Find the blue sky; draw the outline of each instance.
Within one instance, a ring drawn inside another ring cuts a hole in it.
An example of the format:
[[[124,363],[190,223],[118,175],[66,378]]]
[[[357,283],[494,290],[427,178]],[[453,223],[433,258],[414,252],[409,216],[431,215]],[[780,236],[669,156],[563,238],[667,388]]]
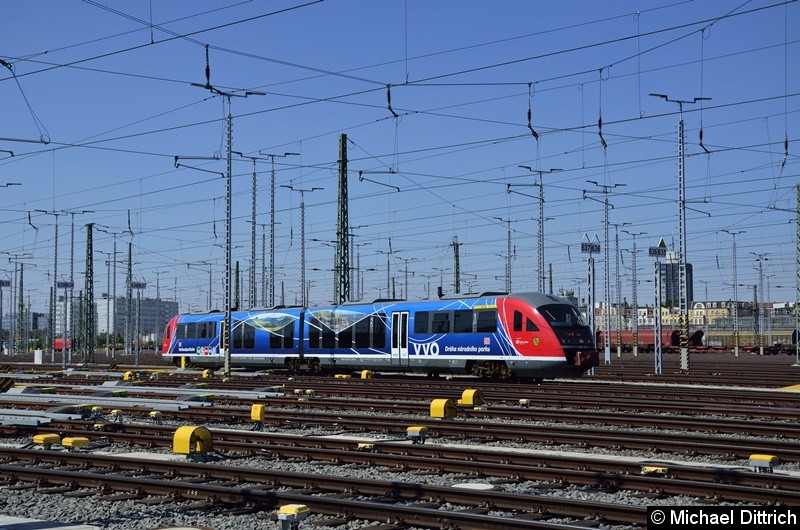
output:
[[[118,260],[125,260],[131,242],[134,278],[148,284],[145,296],[176,297],[185,309],[205,309],[210,266],[214,306],[222,308],[225,231],[225,112],[222,99],[203,89],[208,45],[211,84],[223,91],[261,91],[266,96],[232,97],[233,150],[258,159],[233,157],[233,257],[240,262],[246,290],[251,256],[251,185],[254,166],[257,177],[257,293],[261,302],[261,232],[270,219],[270,160],[262,154],[299,153],[276,158],[275,239],[276,299],[294,303],[300,296],[302,225],[311,303],[331,302],[337,202],[337,164],[340,134],[348,137],[350,223],[362,268],[365,300],[387,295],[387,257],[397,296],[407,294],[417,298],[443,280],[445,291],[452,291],[453,241],[458,238],[463,291],[504,289],[509,226],[512,239],[512,290],[537,289],[539,199],[537,170],[544,172],[544,260],[555,290],[571,288],[585,297],[586,255],[579,252],[582,238],[604,240],[604,198],[609,200],[612,287],[615,283],[614,233],[619,229],[623,297],[631,300],[633,233],[637,233],[639,304],[652,304],[652,261],[646,250],[663,238],[669,248],[679,247],[678,105],[647,94],[662,93],[674,100],[711,99],[684,105],[687,261],[693,265],[695,298],[733,298],[733,231],[736,235],[738,297],[749,301],[759,280],[757,255],[773,301],[795,300],[798,145],[800,5],[795,1],[595,2],[365,0],[309,2],[263,1],[5,1],[0,47],[0,127],[0,267],[0,278],[12,276],[9,254],[26,263],[25,285],[35,310],[44,311],[54,266],[54,227],[58,218],[58,278],[74,267],[75,289],[82,289],[86,255],[86,222],[105,228],[94,235],[96,293],[107,292],[107,262],[116,233]],[[118,264],[117,293],[124,293],[124,263]],[[601,252],[597,273],[606,266]]]

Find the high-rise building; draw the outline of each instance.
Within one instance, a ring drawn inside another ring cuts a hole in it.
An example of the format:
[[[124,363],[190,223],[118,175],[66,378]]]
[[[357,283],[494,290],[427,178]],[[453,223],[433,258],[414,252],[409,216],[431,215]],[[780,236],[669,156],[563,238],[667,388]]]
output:
[[[162,299],[142,298],[132,298],[130,306],[130,321],[131,329],[135,337],[137,333],[144,340],[158,341],[168,320],[178,314],[178,303]],[[97,314],[96,319],[97,336],[104,336],[110,329],[122,338],[126,335],[126,297],[113,298],[105,294],[95,301]]]
[[[668,251],[665,262],[661,264],[660,274],[661,276],[661,288],[662,304],[668,307],[680,307],[680,266],[679,255],[677,251]],[[693,283],[692,264],[686,263],[686,269],[687,309],[694,299],[693,292]]]

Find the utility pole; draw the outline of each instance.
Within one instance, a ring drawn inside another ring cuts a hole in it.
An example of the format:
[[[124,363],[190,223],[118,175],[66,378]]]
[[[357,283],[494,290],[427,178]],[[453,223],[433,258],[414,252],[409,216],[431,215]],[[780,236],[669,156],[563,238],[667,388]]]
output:
[[[622,231],[633,237],[632,264],[632,301],[633,305],[632,324],[633,352],[634,357],[638,357],[638,313],[637,268],[637,252],[636,237],[640,235],[645,235],[645,232],[637,232],[635,233],[624,230]]]
[[[50,333],[49,334],[49,348],[51,352],[51,363],[55,364],[55,338],[57,331],[55,327],[56,307],[58,283],[58,216],[64,214],[64,211],[50,211],[37,209],[36,211],[49,215],[55,216],[54,233],[54,258],[52,294],[51,296],[50,311],[49,311],[51,320],[49,324]],[[66,322],[63,322],[64,326],[66,326]]]
[[[763,356],[764,354],[764,346],[763,333],[765,329],[764,322],[764,313],[763,300],[765,291],[763,285],[763,261],[769,261],[767,257],[768,253],[761,253],[749,252],[755,256],[758,266],[757,270],[759,275],[758,291],[762,299],[761,303],[758,302],[758,298],[756,298],[756,307],[758,311],[758,326],[759,330],[758,337],[759,354]]]
[[[619,242],[619,228],[622,226],[627,226],[632,223],[627,222],[622,223],[611,223],[615,228],[615,255],[616,267],[615,271],[616,277],[617,311],[617,328],[618,332],[617,339],[617,359],[621,358],[622,340],[622,315],[621,292],[620,257],[621,258]]]
[[[461,275],[460,268],[460,246],[464,243],[459,243],[458,239],[456,234],[453,238],[453,243],[451,243],[451,247],[453,247],[454,257],[454,289],[456,293],[461,293],[460,279]],[[509,273],[510,271],[510,263],[509,265]],[[510,275],[509,277],[509,283],[510,281]]]
[[[679,239],[680,243],[679,258],[680,319],[681,343],[681,370],[684,374],[689,372],[688,335],[688,302],[687,269],[687,244],[685,174],[685,126],[683,116],[683,104],[694,104],[700,101],[712,99],[710,98],[696,97],[691,100],[674,100],[663,94],[652,93],[649,95],[661,98],[668,102],[676,103],[679,108],[679,149],[678,162],[679,170],[678,174],[679,188]]]
[[[301,197],[300,207],[301,215],[301,305],[306,306],[307,302],[306,295],[307,291],[306,284],[306,278],[305,235],[305,210],[304,193],[322,190],[324,189],[320,187],[315,187],[304,189],[296,188],[291,185],[283,185],[281,186],[291,190],[299,192]]]
[[[275,306],[275,227],[276,223],[275,218],[275,158],[294,156],[299,156],[299,153],[291,152],[286,152],[282,154],[275,154],[263,153],[259,151],[260,154],[271,159],[271,163],[270,200],[270,251],[269,280],[269,306]]]
[[[73,341],[75,336],[74,319],[74,241],[75,226],[74,219],[75,215],[90,213],[94,213],[94,211],[88,210],[83,210],[79,211],[66,211],[71,217],[71,228],[70,251],[70,267],[69,282],[73,284],[73,286],[69,288],[69,301],[68,305],[69,309],[69,327],[70,331],[69,335],[71,339],[69,343],[69,359],[71,362],[73,349]]]
[[[587,194],[593,192],[589,190],[583,190],[583,199],[588,198],[604,204],[604,258],[605,262],[604,271],[604,292],[603,317],[604,364],[611,364],[610,345],[610,330],[611,326],[610,317],[610,281],[609,234],[609,207],[614,208],[609,204],[608,195],[613,188],[624,186],[624,184],[604,185],[594,181],[588,180],[587,182],[596,186],[602,188],[601,192],[604,196],[604,201],[600,201],[589,196]]]
[[[187,263],[187,268],[192,269],[201,270],[205,269],[199,269],[196,265],[201,265],[208,266],[208,292],[207,311],[210,312],[212,308],[212,296],[211,292],[212,286],[212,267],[210,263],[203,261],[202,262],[192,263]]]
[[[337,240],[335,250],[335,256],[334,273],[335,277],[334,288],[334,304],[341,304],[351,299],[350,286],[349,261],[350,254],[349,247],[349,221],[347,168],[348,164],[347,145],[347,135],[341,133],[339,143],[338,201],[337,216]]]
[[[221,351],[224,358],[224,377],[227,381],[230,377],[230,365],[231,321],[232,291],[231,287],[232,231],[232,127],[231,97],[238,97],[245,98],[251,95],[267,95],[263,92],[247,91],[240,93],[233,91],[223,91],[213,86],[210,82],[210,69],[208,52],[209,48],[206,44],[206,62],[205,73],[206,81],[204,85],[192,83],[192,85],[208,90],[213,94],[221,96],[227,105],[227,112],[226,123],[227,127],[226,164],[226,240],[224,288],[225,292],[225,318],[220,341],[222,346]]]
[[[722,231],[731,235],[733,239],[732,248],[733,280],[734,291],[733,314],[733,337],[735,357],[739,357],[739,340],[738,293],[737,264],[737,255],[736,236],[746,232],[743,230],[733,232],[724,228]]]
[[[537,235],[538,245],[537,276],[538,278],[537,283],[539,292],[545,293],[544,260],[545,249],[544,242],[544,224],[546,219],[544,215],[544,197],[543,174],[564,171],[559,168],[552,168],[548,170],[536,170],[528,166],[520,165],[519,167],[538,174],[538,183],[539,193],[538,200],[539,204],[538,231]]]
[[[505,271],[505,289],[507,293],[511,293],[512,282],[511,278],[512,266],[512,244],[511,225],[512,219],[504,219],[500,217],[494,217],[492,218],[507,223],[507,247]],[[540,292],[545,292],[542,288]],[[460,290],[455,291],[460,293]]]
[[[94,354],[96,343],[95,309],[94,294],[93,261],[93,232],[92,234],[93,223],[86,224],[87,232],[85,273],[85,288],[84,286],[85,299],[83,320],[84,330],[82,334],[84,341],[82,345],[82,364],[94,363]]]

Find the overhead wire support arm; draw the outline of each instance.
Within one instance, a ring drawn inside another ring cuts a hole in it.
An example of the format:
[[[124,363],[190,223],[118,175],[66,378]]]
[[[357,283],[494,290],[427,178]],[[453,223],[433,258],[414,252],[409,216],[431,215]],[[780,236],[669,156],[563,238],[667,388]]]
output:
[[[396,171],[391,169],[388,171],[365,171],[359,170],[358,175],[359,181],[366,181],[370,182],[387,187],[394,188],[397,192],[401,191],[399,187],[381,182],[379,181],[363,177],[364,174],[396,174]]]

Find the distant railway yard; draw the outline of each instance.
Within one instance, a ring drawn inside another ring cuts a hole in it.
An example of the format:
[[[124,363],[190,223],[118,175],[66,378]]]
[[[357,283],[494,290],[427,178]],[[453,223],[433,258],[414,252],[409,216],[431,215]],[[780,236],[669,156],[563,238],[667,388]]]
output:
[[[156,357],[143,356],[139,367],[123,356],[89,366],[36,364],[26,357],[5,357],[0,398],[0,513],[6,516],[118,529],[184,527],[224,529],[299,527],[320,529],[499,528],[574,528],[645,529],[648,506],[733,505],[796,506],[800,504],[800,427],[797,423],[800,371],[794,356],[709,353],[692,355],[689,373],[681,373],[679,355],[665,355],[662,374],[653,373],[653,355],[614,354],[610,362],[579,379],[544,380],[541,384],[487,381],[469,377],[432,377],[359,372],[308,376],[235,370],[228,380],[220,373],[167,366]]]

